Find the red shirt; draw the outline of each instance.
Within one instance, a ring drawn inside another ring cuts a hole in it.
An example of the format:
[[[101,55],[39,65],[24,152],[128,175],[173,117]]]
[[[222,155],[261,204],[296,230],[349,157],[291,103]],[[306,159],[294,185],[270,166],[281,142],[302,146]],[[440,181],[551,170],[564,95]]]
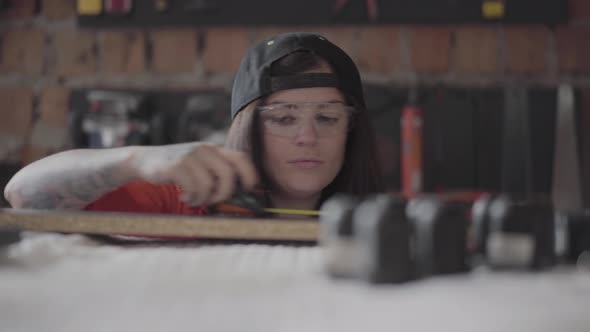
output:
[[[155,184],[144,181],[136,181],[127,184],[119,188],[104,195],[97,200],[85,207],[84,210],[93,211],[127,212],[146,213],[180,214],[185,215],[204,215],[208,213],[208,209],[204,207],[193,208],[184,203],[179,197],[182,191],[179,187],[173,184]]]

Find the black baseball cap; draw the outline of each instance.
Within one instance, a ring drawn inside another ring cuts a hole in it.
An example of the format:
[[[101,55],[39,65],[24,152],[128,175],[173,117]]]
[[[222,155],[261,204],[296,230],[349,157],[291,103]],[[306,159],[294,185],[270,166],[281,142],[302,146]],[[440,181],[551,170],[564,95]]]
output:
[[[355,106],[365,108],[362,85],[358,69],[350,57],[340,48],[319,34],[298,32],[277,35],[262,41],[250,48],[242,61],[233,85],[231,100],[231,111],[232,119],[245,107],[255,100],[275,92],[288,89],[314,87],[335,87],[339,89],[347,96],[353,98]],[[276,61],[296,51],[309,51],[323,58],[331,64],[334,69],[334,73],[304,73],[286,76],[271,77],[271,65]]]

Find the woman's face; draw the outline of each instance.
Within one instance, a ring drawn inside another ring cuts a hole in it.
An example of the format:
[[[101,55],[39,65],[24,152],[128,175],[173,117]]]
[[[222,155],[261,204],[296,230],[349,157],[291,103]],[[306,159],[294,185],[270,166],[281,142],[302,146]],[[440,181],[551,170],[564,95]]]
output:
[[[304,198],[319,194],[325,187],[331,183],[340,171],[345,155],[345,149],[349,117],[338,117],[338,112],[345,108],[345,98],[338,89],[330,87],[316,87],[285,90],[274,93],[267,98],[264,104],[268,106],[268,113],[263,106],[259,117],[262,122],[264,149],[264,165],[266,172],[281,194],[293,198]]]

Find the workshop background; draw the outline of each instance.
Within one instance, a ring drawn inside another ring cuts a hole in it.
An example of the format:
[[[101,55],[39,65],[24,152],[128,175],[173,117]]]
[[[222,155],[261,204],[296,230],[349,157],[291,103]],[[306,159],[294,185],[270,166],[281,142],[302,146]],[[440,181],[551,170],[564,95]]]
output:
[[[89,108],[88,92],[93,90],[126,91],[157,94],[150,107],[171,112],[206,104],[216,113],[208,117],[214,131],[226,125],[229,117],[227,103],[234,73],[247,49],[257,41],[281,32],[294,31],[312,31],[322,34],[348,52],[357,64],[367,87],[369,108],[385,110],[373,116],[379,133],[382,162],[390,189],[399,189],[399,110],[407,101],[407,92],[418,87],[426,104],[436,96],[449,96],[443,108],[465,115],[476,102],[494,112],[493,105],[503,105],[502,92],[506,85],[516,85],[554,94],[537,102],[538,106],[555,110],[556,106],[543,101],[554,101],[558,84],[569,83],[575,88],[579,120],[579,152],[590,151],[590,0],[568,0],[568,18],[565,23],[443,23],[422,24],[400,23],[370,24],[240,25],[148,26],[128,27],[88,22],[85,27],[78,23],[76,0],[21,0],[0,2],[8,5],[0,11],[0,177],[2,187],[17,169],[44,156],[83,144],[72,138],[72,113]],[[499,127],[495,126],[501,117],[484,117],[464,135],[447,140],[454,144],[461,140],[469,145],[491,132],[497,139],[497,143],[470,148],[471,154],[460,153],[447,160],[446,185],[431,183],[431,188],[499,190],[500,140]],[[171,143],[194,138],[204,139],[203,135],[178,137],[166,132],[151,143]],[[222,96],[221,101],[200,102],[202,95]],[[581,153],[583,171],[590,165],[589,153]],[[551,182],[546,176],[538,187],[547,192]],[[465,158],[479,160],[476,166],[466,162]],[[536,147],[540,151],[554,151],[552,147]],[[550,173],[550,169],[544,169],[536,179]],[[177,122],[171,131],[182,132]],[[494,157],[478,157],[482,154],[495,153]],[[469,164],[470,170],[455,166]],[[449,124],[446,132],[452,132],[453,124]],[[541,156],[547,163],[552,156]]]

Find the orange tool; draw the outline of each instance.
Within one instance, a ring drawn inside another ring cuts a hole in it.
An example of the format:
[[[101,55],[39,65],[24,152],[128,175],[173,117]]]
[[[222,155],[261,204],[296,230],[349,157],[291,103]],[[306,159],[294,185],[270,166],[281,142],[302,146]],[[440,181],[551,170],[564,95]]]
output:
[[[421,192],[423,188],[423,111],[416,105],[415,98],[415,93],[411,94],[409,103],[402,111],[401,121],[402,159],[402,191],[406,198],[410,198]]]

